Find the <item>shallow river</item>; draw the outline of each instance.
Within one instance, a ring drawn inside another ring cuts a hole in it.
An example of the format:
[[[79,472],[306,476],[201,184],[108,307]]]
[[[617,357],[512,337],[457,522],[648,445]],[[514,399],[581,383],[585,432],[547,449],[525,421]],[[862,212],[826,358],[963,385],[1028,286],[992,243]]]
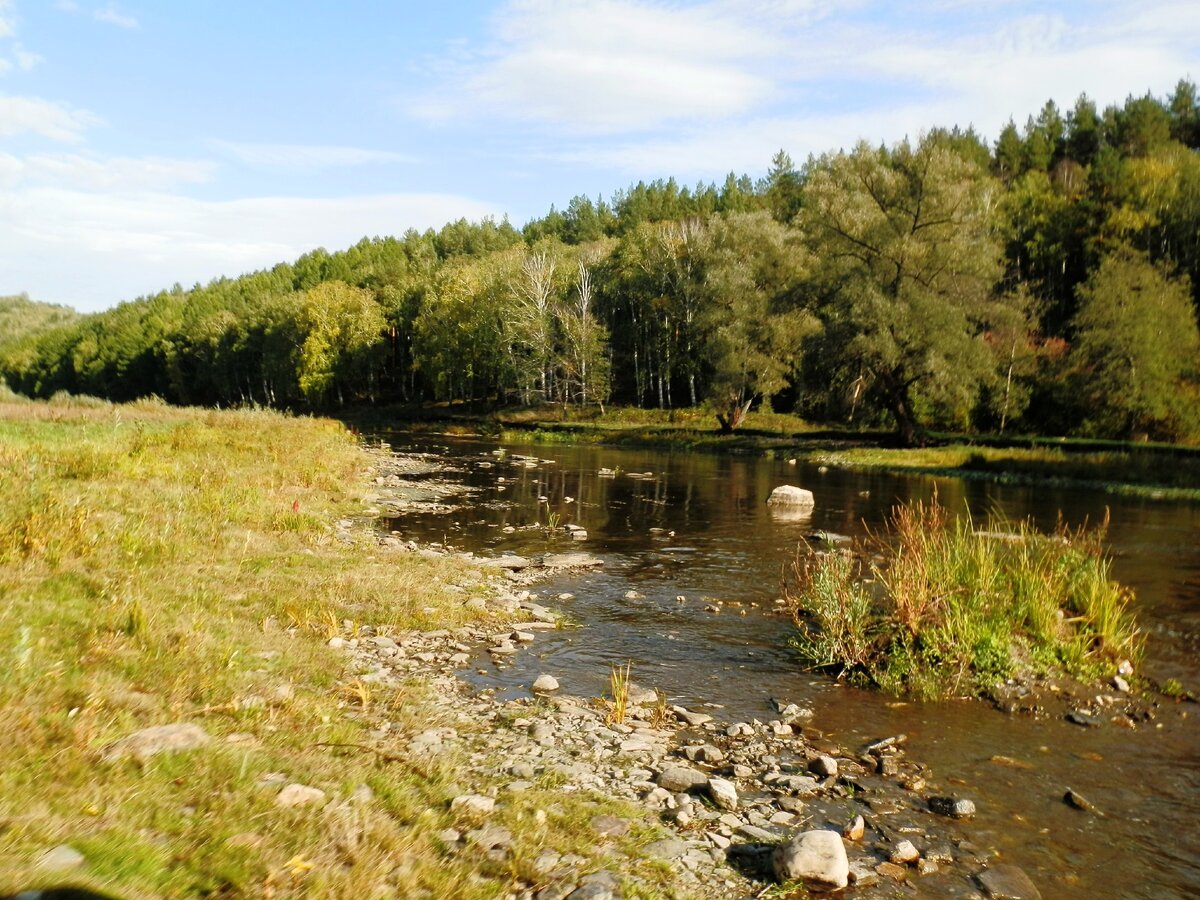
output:
[[[911,758],[929,765],[938,781],[975,800],[980,811],[970,826],[974,843],[1025,869],[1048,897],[1200,897],[1200,717],[1194,704],[1162,704],[1153,720],[1132,731],[1110,725],[1085,729],[1061,720],[1003,714],[976,700],[905,704],[804,671],[787,648],[790,620],[770,613],[781,592],[781,574],[802,536],[819,529],[854,536],[881,525],[896,502],[937,494],[950,509],[969,509],[978,522],[994,511],[1052,528],[1061,510],[1068,523],[1097,522],[1111,509],[1109,536],[1117,578],[1137,590],[1136,606],[1147,641],[1143,670],[1157,679],[1175,678],[1193,689],[1200,683],[1200,504],[1120,497],[1089,490],[1007,486],[958,479],[826,471],[760,458],[550,445],[504,445],[511,455],[502,461],[490,454],[499,444],[473,440],[387,434],[395,449],[438,452],[459,471],[450,476],[478,489],[450,513],[411,515],[390,523],[403,536],[491,555],[584,549],[606,560],[602,571],[558,576],[534,589],[545,599],[569,591],[576,599],[557,604],[582,626],[548,633],[510,665],[471,676],[476,685],[519,695],[539,672],[550,672],[572,693],[595,697],[606,691],[610,664],[632,662],[634,680],[692,708],[719,703],[721,719],[772,719],[769,697],[812,707],[815,726],[849,748],[892,734],[906,733]],[[779,521],[764,504],[772,488],[786,482],[808,487],[817,497],[812,518],[801,522]],[[553,518],[586,527],[589,539],[579,543],[527,527]],[[1106,815],[1093,818],[1061,802],[1067,786],[1079,791]],[[551,461],[527,469],[512,460],[513,452]],[[996,765],[995,755],[1011,757],[1029,768]],[[600,469],[618,470],[616,477],[601,477]],[[705,611],[720,600],[720,613]]]

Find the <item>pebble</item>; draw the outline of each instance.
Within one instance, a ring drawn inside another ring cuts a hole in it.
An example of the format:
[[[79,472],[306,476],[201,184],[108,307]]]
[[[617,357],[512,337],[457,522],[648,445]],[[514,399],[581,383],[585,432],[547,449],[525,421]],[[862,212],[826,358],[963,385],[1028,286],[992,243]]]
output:
[[[835,777],[838,773],[838,761],[829,755],[822,755],[810,761],[808,768],[812,772],[822,777]]]
[[[1063,801],[1068,805],[1079,810],[1099,816],[1103,815],[1093,804],[1080,794],[1072,789],[1068,788],[1063,797]]]
[[[842,834],[849,840],[857,842],[862,840],[865,834],[865,822],[863,816],[857,815],[854,820],[847,825]]]

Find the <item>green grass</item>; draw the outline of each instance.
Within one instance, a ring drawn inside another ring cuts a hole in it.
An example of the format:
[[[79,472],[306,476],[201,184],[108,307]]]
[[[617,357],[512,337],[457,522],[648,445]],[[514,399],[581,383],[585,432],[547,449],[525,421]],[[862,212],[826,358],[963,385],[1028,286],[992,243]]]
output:
[[[1141,642],[1129,607],[1132,594],[1110,578],[1110,561],[1102,549],[1103,528],[1073,531],[1063,527],[1050,535],[1038,533],[1027,523],[994,522],[979,531],[968,517],[953,518],[935,500],[896,507],[884,531],[871,542],[872,563],[844,553],[818,554],[802,551],[793,564],[788,594],[798,629],[794,644],[801,656],[816,668],[837,670],[893,693],[932,697],[982,693],[1009,676],[1061,671],[1086,679],[1112,673],[1121,659],[1138,657]]]
[[[542,786],[502,804],[495,821],[514,832],[514,855],[503,864],[469,853],[448,855],[434,835],[453,823],[447,801],[473,784],[455,754],[405,765],[320,744],[365,744],[389,754],[403,750],[411,736],[447,720],[420,681],[395,689],[365,686],[325,642],[333,634],[349,636],[364,623],[398,632],[463,625],[472,615],[464,601],[482,589],[481,574],[463,561],[391,551],[364,531],[350,546],[334,539],[333,520],[362,513],[369,455],[340,424],[261,411],[225,412],[173,409],[152,401],[123,406],[65,397],[39,404],[0,396],[0,724],[6,747],[0,766],[0,895],[67,880],[128,898],[213,896],[494,897],[506,895],[546,844],[564,852],[595,853],[597,841],[585,825],[594,808]],[[144,765],[102,762],[100,749],[139,728],[177,721],[195,721],[214,738],[208,747],[185,754],[156,756]],[[263,781],[268,772],[323,789],[332,800],[324,810],[278,808]],[[51,876],[35,867],[39,853],[66,842],[84,854],[87,866],[66,876]],[[372,789],[370,802],[351,799],[362,784]],[[385,737],[370,729],[391,722]]]

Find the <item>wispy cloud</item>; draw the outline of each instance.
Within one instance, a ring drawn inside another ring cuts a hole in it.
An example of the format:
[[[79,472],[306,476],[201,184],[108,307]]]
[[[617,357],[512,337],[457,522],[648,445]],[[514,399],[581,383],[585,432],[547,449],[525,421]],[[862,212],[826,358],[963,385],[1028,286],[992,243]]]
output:
[[[95,191],[138,191],[161,190],[187,184],[203,183],[212,180],[217,165],[207,160],[175,159],[155,156],[137,157],[103,157],[93,153],[38,153],[22,157],[0,152],[0,185],[8,189],[34,185]]]
[[[333,249],[349,246],[365,236],[402,233],[405,229],[434,227],[459,217],[477,218],[498,213],[494,207],[466,197],[431,193],[392,194],[321,199],[302,197],[267,197],[208,202],[172,193],[89,192],[54,188],[34,188],[9,192],[0,211],[0,295],[38,285],[37,298],[68,303],[83,309],[99,309],[139,293],[150,293],[174,282],[186,284],[274,265],[321,246]],[[106,284],[133,285],[124,298],[104,294]],[[72,259],[69,268],[61,265],[65,255]]]
[[[773,84],[760,62],[783,49],[774,36],[723,4],[686,7],[643,0],[602,0],[595,2],[540,0],[512,0],[494,16],[495,42],[475,55],[450,66],[444,89],[410,107],[417,113],[431,117],[497,115],[541,122],[553,127],[596,133],[645,129],[681,119],[714,119],[746,111],[768,95]]]
[[[123,12],[114,5],[110,5],[96,9],[93,13],[93,18],[97,21],[126,29],[136,29],[140,26],[138,19],[132,15]]]
[[[221,154],[251,166],[307,170],[353,167],[372,164],[414,162],[414,157],[402,153],[373,149],[343,146],[237,142],[213,139],[209,144]]]
[[[61,142],[80,142],[85,130],[99,123],[100,119],[92,113],[64,104],[33,97],[0,95],[0,137],[11,137],[24,134],[31,134]]]

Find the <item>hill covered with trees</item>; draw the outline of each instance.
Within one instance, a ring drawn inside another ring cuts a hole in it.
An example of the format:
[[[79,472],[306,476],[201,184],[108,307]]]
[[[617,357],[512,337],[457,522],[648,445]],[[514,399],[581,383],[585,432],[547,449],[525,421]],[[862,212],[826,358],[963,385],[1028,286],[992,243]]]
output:
[[[638,183],[606,200],[581,197],[518,230],[506,221],[456,222],[428,232],[367,239],[342,252],[316,251],[268,270],[144,297],[99,314],[8,329],[7,307],[0,305],[0,374],[11,388],[40,397],[62,390],[124,400],[153,393],[176,403],[321,408],[357,402],[622,403],[663,408],[710,403],[724,428],[735,429],[753,402],[769,402],[820,421],[891,426],[910,443],[922,428],[1200,440],[1200,103],[1194,83],[1182,80],[1168,98],[1141,96],[1101,111],[1084,95],[1065,113],[1049,102],[1020,128],[1011,122],[991,145],[970,129],[941,128],[891,147],[858,146],[795,163],[781,150],[761,180],[731,175],[721,184]]]

